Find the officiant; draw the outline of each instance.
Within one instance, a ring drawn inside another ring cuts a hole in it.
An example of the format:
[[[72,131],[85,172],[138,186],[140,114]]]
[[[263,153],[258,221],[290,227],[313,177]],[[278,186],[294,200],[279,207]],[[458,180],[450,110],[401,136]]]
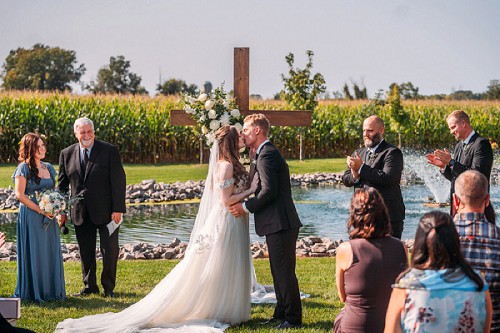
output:
[[[78,142],[62,150],[60,154],[59,165],[58,189],[66,193],[71,186],[71,197],[83,193],[85,199],[77,201],[71,208],[70,213],[71,220],[75,227],[75,231],[80,253],[84,288],[78,293],[72,296],[87,296],[91,294],[99,294],[99,289],[96,278],[96,250],[97,231],[100,237],[100,248],[103,258],[103,270],[101,276],[101,282],[105,297],[115,297],[114,291],[116,282],[116,274],[119,249],[118,239],[119,228],[111,233],[107,226],[111,221],[119,225],[126,210],[125,199],[126,177],[117,148],[111,144],[95,139],[94,124],[90,119],[83,117],[76,120],[74,124],[74,133]],[[60,223],[66,223],[67,218],[64,214],[61,218]]]
[[[385,141],[383,135],[385,131],[384,122],[380,117],[374,115],[365,119],[363,123],[363,136],[364,146],[356,150],[351,156],[347,157],[347,164],[348,168],[343,175],[342,181],[345,186],[357,188],[366,186],[375,188],[379,191],[388,209],[391,228],[391,235],[397,238],[401,239],[405,215],[405,207],[400,186],[403,167],[403,156],[401,150]]]

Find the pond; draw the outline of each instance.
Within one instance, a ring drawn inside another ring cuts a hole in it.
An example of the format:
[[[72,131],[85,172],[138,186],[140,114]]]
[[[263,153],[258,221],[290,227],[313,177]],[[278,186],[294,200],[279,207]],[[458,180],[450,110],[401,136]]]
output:
[[[120,231],[120,244],[137,242],[160,243],[169,243],[176,237],[183,241],[188,241],[190,233],[198,208],[198,204],[167,204],[163,205],[146,205],[129,207]],[[304,226],[300,230],[299,237],[312,236],[328,237],[333,240],[347,239],[346,223],[349,213],[349,202],[353,192],[352,188],[339,187],[331,187],[293,188],[293,195],[299,215]],[[434,209],[423,205],[429,196],[434,196],[425,185],[402,186],[404,200],[406,207],[406,216],[403,234],[404,240],[413,238],[419,219],[424,213]],[[6,232],[8,241],[15,241],[15,233],[17,214],[0,214],[0,230]],[[500,186],[496,185],[491,187],[491,195],[493,204],[496,208],[500,207]],[[76,243],[73,226],[68,235],[61,235],[63,242],[68,243]],[[252,241],[264,241],[264,238],[257,236],[254,230],[253,219],[251,219],[250,236]],[[449,207],[439,209],[448,212]]]

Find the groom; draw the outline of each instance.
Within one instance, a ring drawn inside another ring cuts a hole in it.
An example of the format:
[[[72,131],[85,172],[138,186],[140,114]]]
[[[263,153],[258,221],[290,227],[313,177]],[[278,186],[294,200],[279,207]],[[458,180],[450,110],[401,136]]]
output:
[[[256,233],[260,236],[266,236],[270,262],[277,302],[273,316],[267,323],[275,323],[282,322],[276,327],[281,329],[302,327],[302,308],[298,283],[295,273],[296,259],[296,242],[301,224],[292,199],[289,169],[287,164],[279,152],[268,139],[268,134],[270,126],[268,119],[262,114],[253,114],[245,117],[242,135],[246,146],[256,152],[256,157],[255,171],[258,172],[259,184],[254,197],[243,203],[238,203],[230,207],[231,213],[235,216],[240,216],[246,211],[254,214]]]

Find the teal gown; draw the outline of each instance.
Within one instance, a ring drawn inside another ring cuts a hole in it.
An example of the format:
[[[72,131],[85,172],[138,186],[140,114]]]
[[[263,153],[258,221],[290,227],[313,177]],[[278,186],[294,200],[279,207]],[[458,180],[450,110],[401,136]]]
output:
[[[49,219],[20,203],[17,225],[17,283],[14,295],[24,301],[41,302],[55,300],[64,300],[66,296],[65,289],[64,273],[59,231],[56,219]],[[27,180],[25,193],[33,202],[38,203],[35,197],[35,192],[41,192],[55,187],[56,172],[52,164],[46,163],[50,174],[50,178],[42,178],[38,185],[33,178],[29,178],[29,166],[25,163],[20,163],[12,177],[15,182],[15,176],[24,176]],[[48,223],[45,227],[43,222]]]

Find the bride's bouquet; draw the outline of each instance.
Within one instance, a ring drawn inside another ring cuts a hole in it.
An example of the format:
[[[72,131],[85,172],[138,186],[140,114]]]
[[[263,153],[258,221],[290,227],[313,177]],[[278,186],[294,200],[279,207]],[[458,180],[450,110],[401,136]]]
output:
[[[49,189],[42,192],[37,192],[36,196],[38,203],[39,207],[43,212],[48,214],[53,217],[61,213],[66,213],[74,202],[83,199],[83,192],[71,198],[66,197],[58,191],[54,189]],[[47,228],[50,223],[50,220],[48,221],[44,218],[42,221],[44,229],[48,229]],[[68,230],[65,225],[61,227],[62,234],[67,234]]]
[[[229,98],[225,92],[222,83],[221,87],[217,87],[212,94],[208,94],[202,93],[197,96],[193,96],[188,94],[182,94],[182,100],[186,113],[191,114],[195,119],[201,132],[205,137],[208,146],[212,145],[215,139],[215,133],[221,126],[230,125],[234,125],[241,132],[243,120],[243,116],[237,108],[234,99]]]

